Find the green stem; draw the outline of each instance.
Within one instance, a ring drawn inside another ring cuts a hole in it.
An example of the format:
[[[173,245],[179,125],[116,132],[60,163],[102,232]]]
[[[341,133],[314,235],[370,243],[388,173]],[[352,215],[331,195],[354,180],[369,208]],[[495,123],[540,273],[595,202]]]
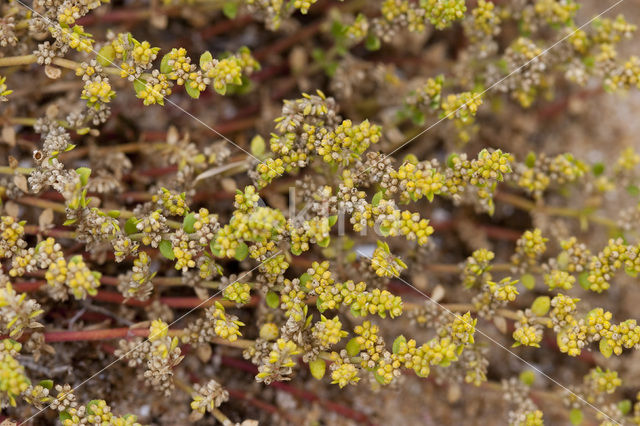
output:
[[[614,229],[618,228],[616,221],[603,217],[585,213],[583,210],[577,209],[538,205],[532,201],[516,195],[504,192],[497,192],[494,198],[513,206],[529,212],[539,212],[547,215],[574,218],[581,220],[582,219]]]
[[[15,169],[8,166],[0,166],[0,174],[11,175],[18,173],[17,174],[29,175],[31,173],[36,169],[33,168],[25,168],[21,167],[15,168]]]

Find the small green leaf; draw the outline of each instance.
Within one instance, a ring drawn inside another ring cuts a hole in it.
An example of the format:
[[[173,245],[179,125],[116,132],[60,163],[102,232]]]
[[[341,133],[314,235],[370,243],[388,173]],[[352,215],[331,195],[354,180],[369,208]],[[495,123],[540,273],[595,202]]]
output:
[[[532,291],[535,286],[535,278],[533,275],[529,274],[524,274],[523,276],[522,274],[520,281],[525,288]]]
[[[375,376],[376,381],[382,385],[388,384],[385,381],[385,379],[377,373],[377,372],[374,368],[373,372],[374,378]]]
[[[115,51],[111,44],[108,44],[100,49],[96,58],[97,62],[103,67],[107,67],[112,65],[115,58]]]
[[[90,415],[95,415],[95,414],[92,409],[92,406],[95,405],[99,404],[99,400],[91,400],[88,404],[87,402],[86,409],[87,413],[92,414]]]
[[[146,81],[140,78],[138,78],[134,80],[133,85],[135,91],[138,96],[140,92],[146,88]]]
[[[535,379],[535,373],[531,370],[525,370],[520,373],[519,378],[522,383],[528,386],[530,386],[534,383]]]
[[[227,86],[226,84],[219,88],[215,87],[214,88],[215,92],[223,96],[226,94],[227,90]]]
[[[82,186],[86,186],[88,182],[89,177],[91,174],[92,169],[85,167],[80,167],[75,170],[76,172],[80,177],[80,181]]]
[[[304,287],[308,281],[309,282],[312,278],[312,276],[308,273],[304,273],[300,276],[299,281],[300,279],[300,285]]]
[[[632,196],[636,196],[640,195],[640,189],[638,186],[634,185],[630,185],[626,187],[626,189],[627,193]]]
[[[268,306],[274,309],[278,308],[280,304],[280,299],[277,293],[273,291],[269,291],[266,295],[265,300]]]
[[[393,354],[397,354],[399,352],[401,345],[406,344],[406,339],[403,335],[399,335],[394,341],[392,346],[392,350]]]
[[[565,270],[568,266],[570,261],[570,257],[568,253],[564,251],[558,255],[557,260],[558,265],[561,270]]]
[[[383,195],[382,191],[379,191],[373,196],[371,204],[375,207],[376,206],[378,206],[379,202],[382,200],[383,196]]]
[[[541,317],[545,315],[549,312],[551,299],[547,296],[541,296],[536,298],[532,304],[531,309],[534,314]]]
[[[583,420],[583,413],[579,408],[575,408],[570,411],[569,417],[571,424],[576,426],[581,424]]]
[[[426,117],[424,113],[422,111],[415,109],[411,114],[411,121],[416,125],[420,126],[424,125],[426,121]]]
[[[350,312],[354,317],[358,318],[364,316],[361,310],[355,307],[355,303],[350,306]],[[380,312],[380,316],[382,316],[382,312]]]
[[[183,230],[187,233],[191,234],[191,233],[195,232],[194,225],[196,222],[195,213],[191,212],[184,217],[183,222]]]
[[[628,399],[621,400],[623,401],[618,402],[618,407],[621,412],[623,415],[627,415],[631,410],[632,406],[632,402]]]
[[[350,339],[346,345],[346,350],[348,355],[352,357],[357,356],[360,352],[361,350],[360,345],[357,341],[357,338],[353,337],[355,338]]]
[[[317,243],[319,247],[328,247],[330,243],[330,237],[327,237]]]
[[[240,243],[236,249],[234,258],[239,261],[240,261],[244,260],[247,256],[249,252],[249,251],[248,247],[246,243],[242,242],[243,243]]]
[[[205,51],[200,57],[199,62],[199,64],[201,68],[204,68],[205,65],[213,61],[213,59],[212,55],[209,51]]]
[[[591,284],[588,279],[589,274],[588,271],[583,271],[585,272],[580,273],[578,277],[578,281],[582,288],[586,290],[590,290]]]
[[[170,54],[166,53],[163,57],[161,61],[160,68],[161,73],[166,74],[167,74],[173,71],[172,67],[170,66],[168,62],[170,59]]]
[[[68,219],[63,222],[63,226],[69,226],[77,222],[77,219],[75,218],[71,219]]]
[[[266,144],[264,139],[261,135],[257,135],[252,138],[250,146],[251,152],[255,157],[261,158],[265,154],[266,148]]]
[[[223,6],[222,11],[225,16],[230,19],[235,19],[237,15],[238,9],[237,3],[235,2],[226,2]]]
[[[604,164],[600,162],[596,163],[592,166],[592,171],[595,177],[599,176],[604,172],[604,168],[605,168]]]
[[[343,37],[346,32],[348,28],[347,26],[336,20],[335,19],[332,23],[331,28],[330,30],[332,35],[337,38],[339,38]]]
[[[338,219],[338,216],[336,215],[331,215],[333,216],[329,216],[328,220],[329,224],[330,227],[334,226]]]
[[[48,379],[47,380],[43,380],[38,383],[38,385],[43,387],[44,388],[51,390],[53,387],[54,382],[52,380]]]
[[[450,154],[447,159],[447,165],[449,168],[453,168],[455,163],[454,164],[454,160],[460,155],[454,153],[452,154]]]
[[[162,255],[166,258],[170,260],[176,259],[175,258],[175,256],[171,242],[168,240],[163,240],[165,239],[161,240],[158,247]]]
[[[536,154],[533,152],[529,152],[526,158],[525,159],[525,164],[528,168],[532,168],[535,166],[536,158]]]
[[[371,51],[375,51],[380,49],[381,43],[379,38],[373,34],[369,34],[366,38],[365,41],[365,45],[366,49]]]
[[[185,90],[189,96],[195,99],[198,99],[200,95],[200,91],[196,88],[192,87],[191,82],[191,80],[187,80],[184,85],[185,89]]]
[[[312,376],[318,380],[320,380],[324,377],[326,369],[326,363],[323,359],[319,358],[316,358],[318,359],[309,362],[309,368],[312,375]]]
[[[109,210],[107,213],[108,216],[114,218],[119,218],[121,213],[119,210]]]
[[[613,353],[613,349],[611,347],[608,343],[606,339],[602,338],[599,342],[599,349],[601,353],[605,358],[609,358]]]
[[[72,418],[71,414],[66,411],[61,411],[59,415],[59,418],[61,422],[64,422],[66,420],[72,420]]]
[[[218,248],[214,241],[211,241],[210,245],[210,249],[213,255],[217,257],[222,257],[222,253],[219,247]]]
[[[126,220],[124,228],[125,229],[125,233],[128,235],[134,234],[138,232],[138,230],[136,226],[139,220],[135,217],[133,216],[129,218]]]
[[[290,252],[291,250],[291,253],[297,256],[301,254],[302,252],[303,251],[299,248],[294,248],[292,245]]]

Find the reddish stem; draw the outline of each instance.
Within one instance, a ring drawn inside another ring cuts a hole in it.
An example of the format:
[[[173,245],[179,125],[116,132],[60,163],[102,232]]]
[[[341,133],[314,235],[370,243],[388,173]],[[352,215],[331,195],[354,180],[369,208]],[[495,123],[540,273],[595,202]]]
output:
[[[147,337],[149,333],[149,329],[145,328],[134,329],[126,327],[119,328],[92,330],[70,331],[53,331],[44,333],[45,341],[46,343],[73,341],[93,341],[117,339],[121,338],[138,336],[139,337]]]

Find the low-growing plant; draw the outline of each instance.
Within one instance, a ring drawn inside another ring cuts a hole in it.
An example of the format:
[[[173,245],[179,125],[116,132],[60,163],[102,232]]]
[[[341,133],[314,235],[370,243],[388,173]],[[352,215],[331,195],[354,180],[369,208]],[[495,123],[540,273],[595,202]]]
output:
[[[639,214],[640,156],[634,142],[614,133],[604,111],[623,111],[623,105],[601,105],[640,86],[640,58],[625,55],[637,27],[615,10],[623,2],[586,4],[587,15],[577,17],[581,4],[572,0],[492,1],[432,0],[336,1],[196,1],[10,0],[0,5],[0,149],[8,165],[0,166],[0,335],[0,401],[8,424],[178,424],[217,421],[223,424],[411,423],[427,409],[439,424],[508,423],[514,425],[571,424],[640,424],[640,392],[634,351],[640,348],[635,282],[640,271]],[[417,389],[426,392],[418,407],[400,397]],[[505,412],[496,421],[495,403]]]

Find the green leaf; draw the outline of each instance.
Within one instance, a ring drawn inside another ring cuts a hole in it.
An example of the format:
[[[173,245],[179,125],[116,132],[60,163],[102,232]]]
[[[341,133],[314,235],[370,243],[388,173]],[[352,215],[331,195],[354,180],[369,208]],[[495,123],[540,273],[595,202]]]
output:
[[[357,338],[354,337],[347,342],[346,347],[347,354],[352,357],[356,356],[359,354],[361,350],[360,345],[357,341]]]
[[[399,352],[401,345],[406,344],[406,339],[402,334],[395,339],[392,346],[392,350],[393,354],[397,354]]]
[[[524,274],[523,276],[522,274],[520,281],[525,288],[529,290],[533,290],[535,286],[535,278],[533,275],[529,274]]]
[[[227,86],[226,84],[219,88],[214,87],[215,92],[223,96],[226,94],[227,90]]]
[[[170,260],[176,259],[175,258],[175,256],[171,242],[168,240],[163,240],[165,239],[161,240],[158,247],[162,255],[166,258]]]
[[[292,245],[290,252],[291,250],[291,253],[297,256],[301,254],[302,252],[303,251],[299,248],[294,248]]]
[[[304,273],[300,276],[299,281],[300,279],[300,285],[304,287],[308,281],[309,282],[312,278],[312,276],[308,273]]]
[[[328,247],[330,243],[330,237],[327,237],[317,243],[319,247]]]
[[[119,218],[121,213],[119,210],[109,210],[107,213],[108,216],[114,218]]]
[[[375,376],[376,381],[382,385],[383,385],[387,384],[382,376],[380,376],[377,372],[375,368],[373,371],[374,378]]]
[[[212,55],[209,51],[205,51],[200,57],[199,62],[199,64],[201,68],[204,68],[205,65],[213,61],[213,59]]]
[[[520,373],[519,378],[522,383],[528,386],[530,386],[534,383],[535,379],[535,373],[531,370],[525,370]]]
[[[531,309],[534,314],[541,317],[545,315],[549,312],[551,299],[547,296],[541,296],[536,298],[532,304]]]
[[[222,11],[225,16],[230,19],[235,19],[237,15],[238,9],[237,3],[235,2],[226,2],[223,6]]]
[[[126,234],[129,235],[134,234],[138,232],[138,230],[136,226],[139,220],[135,217],[133,216],[131,217],[126,220],[124,228]]]
[[[234,256],[236,260],[240,261],[244,260],[247,256],[249,252],[249,249],[246,243],[242,242],[243,243],[240,243],[236,249],[235,254]]]
[[[630,185],[626,187],[626,189],[627,193],[632,196],[636,196],[640,195],[640,189],[638,186],[634,185]]]
[[[532,168],[535,166],[536,158],[536,154],[533,152],[529,152],[526,158],[525,159],[525,164],[528,168]]]
[[[77,222],[77,219],[75,218],[71,219],[68,219],[63,222],[63,226],[69,226]]]
[[[583,413],[579,408],[575,408],[570,411],[569,418],[571,424],[576,426],[581,424],[583,420]]]
[[[578,275],[578,281],[582,288],[586,290],[590,290],[591,284],[588,279],[589,273],[586,271],[583,272]]]
[[[596,177],[601,175],[604,171],[605,166],[604,165],[603,163],[599,162],[600,163],[595,163],[592,167],[592,171],[594,175]]]
[[[140,78],[138,78],[134,80],[133,85],[135,91],[138,96],[140,92],[146,88],[146,81]]]
[[[627,415],[631,410],[632,406],[632,402],[628,399],[625,399],[617,403],[619,409],[623,415]]]
[[[380,49],[381,43],[379,38],[373,34],[369,34],[366,38],[365,41],[365,45],[366,49],[371,51],[375,51]]]
[[[48,379],[47,380],[43,380],[38,383],[38,385],[42,386],[44,388],[51,390],[53,387],[54,382],[52,380]]]
[[[185,90],[189,96],[195,99],[198,99],[200,95],[200,91],[196,88],[192,87],[191,82],[191,80],[187,80],[184,85],[185,89]]]
[[[601,353],[605,358],[609,358],[613,353],[613,349],[611,347],[608,343],[606,339],[602,338],[599,342],[599,349]]]
[[[332,23],[331,28],[330,30],[332,35],[337,38],[339,38],[343,37],[346,32],[348,28],[347,26],[336,20],[335,19]]]
[[[411,121],[416,125],[420,126],[424,125],[426,121],[426,117],[424,113],[416,108],[411,114]]]
[[[80,167],[75,170],[76,172],[80,177],[80,181],[82,186],[86,186],[87,184],[92,171],[90,168],[84,167]]]
[[[558,265],[561,270],[565,270],[568,266],[570,261],[570,257],[568,253],[564,251],[558,255],[557,260]]]
[[[334,226],[338,219],[338,216],[336,215],[331,215],[333,216],[329,216],[328,220],[329,224],[330,227]]]
[[[379,202],[382,200],[383,196],[383,192],[381,191],[379,191],[373,196],[371,204],[375,207],[376,206],[378,206]]]
[[[107,67],[112,65],[115,58],[115,51],[111,44],[108,44],[100,49],[96,58],[97,62],[103,67]]]
[[[265,154],[266,148],[266,144],[264,139],[261,135],[257,135],[252,138],[250,146],[251,153],[255,156],[259,158],[263,158],[261,157]]]
[[[95,415],[95,414],[92,410],[92,406],[95,405],[99,404],[99,400],[91,400],[88,404],[87,402],[86,409],[87,413],[92,414],[90,415]]]
[[[450,154],[447,159],[447,165],[449,168],[453,168],[454,166],[454,161],[459,155],[454,153],[452,154]]]
[[[217,257],[222,257],[222,253],[221,251],[216,245],[214,241],[211,241],[210,245],[210,249],[213,255]]]
[[[72,420],[72,418],[71,414],[66,411],[61,411],[59,415],[59,418],[61,422],[64,422],[66,420]]]
[[[265,300],[268,306],[274,309],[278,308],[280,304],[280,299],[277,293],[273,291],[269,291],[266,295]]]
[[[361,310],[362,309],[357,309],[354,305],[356,304],[354,304],[350,306],[350,312],[354,317],[358,318],[364,316]],[[382,313],[380,313],[380,316],[382,316]]]
[[[320,313],[322,313],[326,310],[323,306],[323,301],[319,296],[316,300],[316,307]]]
[[[195,232],[194,225],[196,222],[195,213],[191,212],[184,217],[183,222],[183,230],[187,233],[191,234],[191,233]]]
[[[160,68],[161,73],[166,74],[167,74],[173,71],[173,68],[169,65],[168,61],[170,60],[170,54],[168,53],[163,56],[163,57],[161,61]]]
[[[309,368],[312,375],[312,376],[318,380],[320,380],[324,377],[326,370],[326,363],[323,359],[319,358],[317,359],[309,362]]]

